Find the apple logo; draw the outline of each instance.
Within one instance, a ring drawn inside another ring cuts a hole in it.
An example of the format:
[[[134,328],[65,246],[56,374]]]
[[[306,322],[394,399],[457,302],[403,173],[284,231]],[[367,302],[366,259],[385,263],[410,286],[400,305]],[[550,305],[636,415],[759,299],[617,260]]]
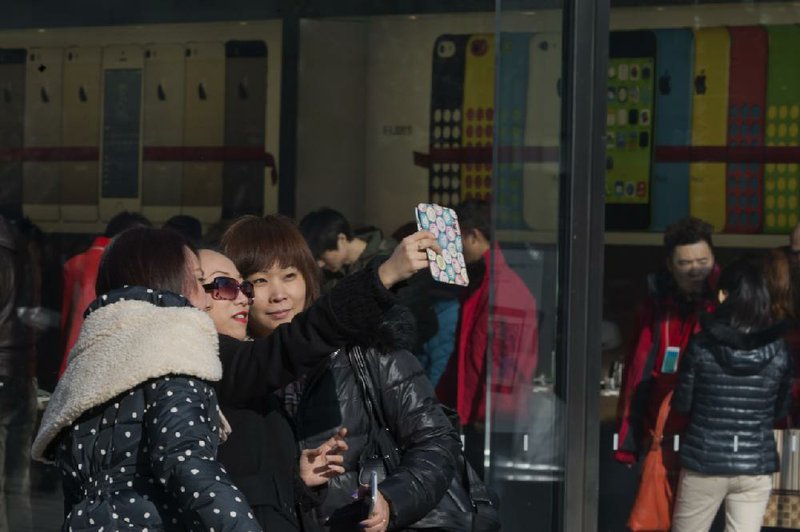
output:
[[[668,70],[659,78],[659,90],[660,94],[665,95],[669,95],[671,92],[671,76]]]
[[[695,90],[696,94],[702,95],[706,94],[707,89],[706,84],[706,77],[705,72],[703,69],[700,74],[701,75],[696,76],[694,82]]]

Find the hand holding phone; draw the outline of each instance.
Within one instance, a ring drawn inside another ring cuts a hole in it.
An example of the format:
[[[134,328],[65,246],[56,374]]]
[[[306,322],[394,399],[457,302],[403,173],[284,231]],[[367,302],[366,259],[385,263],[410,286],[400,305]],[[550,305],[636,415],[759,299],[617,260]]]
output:
[[[436,204],[420,203],[415,210],[415,216],[419,229],[428,231],[436,238],[441,249],[440,254],[431,249],[427,250],[430,271],[433,278],[440,282],[465,286],[469,284],[466,265],[463,253],[463,244],[457,216],[454,210]]]

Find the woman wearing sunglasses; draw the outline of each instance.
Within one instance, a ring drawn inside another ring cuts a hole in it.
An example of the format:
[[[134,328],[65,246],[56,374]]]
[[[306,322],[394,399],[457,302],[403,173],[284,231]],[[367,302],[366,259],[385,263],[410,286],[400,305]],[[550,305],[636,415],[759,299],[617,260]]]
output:
[[[232,407],[221,401],[222,410],[231,425],[232,431],[226,443],[220,447],[218,458],[250,504],[257,520],[266,531],[301,531],[296,508],[302,512],[307,511],[318,502],[320,491],[330,478],[343,472],[341,454],[348,448],[343,439],[347,432],[343,430],[315,449],[298,451],[292,429],[285,417],[278,397],[266,387],[259,387],[252,391],[251,402],[245,407]],[[241,340],[247,339],[247,319],[254,296],[253,283],[244,281],[231,260],[216,251],[204,249],[199,252],[200,263],[204,274],[203,288],[209,296],[207,310],[219,333]],[[225,372],[222,379],[235,386],[236,374]]]
[[[307,518],[326,530],[380,532],[405,529],[424,516],[437,505],[449,486],[455,470],[455,460],[460,444],[457,434],[444,414],[422,369],[412,353],[397,347],[414,344],[408,334],[410,318],[393,312],[393,317],[360,333],[352,344],[368,347],[380,344],[389,349],[363,349],[363,355],[370,372],[377,377],[380,407],[392,436],[402,455],[399,468],[379,484],[378,494],[371,511],[364,498],[353,498],[364,478],[365,457],[369,453],[370,429],[377,421],[371,418],[349,361],[349,349],[336,350],[307,375],[284,390],[284,406],[291,417],[302,448],[315,448],[346,426],[349,432],[349,448],[344,454],[345,472],[330,481],[322,502]],[[254,302],[250,309],[249,330],[257,338],[272,338],[289,324],[294,325],[305,310],[319,303],[319,270],[303,237],[292,221],[280,216],[240,218],[230,226],[222,240],[225,251],[255,288]]]
[[[217,336],[212,322],[202,310],[208,302],[200,281],[202,274],[197,257],[179,234],[164,229],[136,228],[122,233],[112,241],[101,259],[96,286],[99,297],[89,306],[77,343],[70,353],[67,366],[49,402],[32,449],[34,459],[55,462],[61,471],[66,514],[62,530],[134,530],[183,531],[187,530],[250,531],[261,530],[247,503],[215,457],[218,444],[228,432],[210,383],[220,379],[222,370],[216,347]]]

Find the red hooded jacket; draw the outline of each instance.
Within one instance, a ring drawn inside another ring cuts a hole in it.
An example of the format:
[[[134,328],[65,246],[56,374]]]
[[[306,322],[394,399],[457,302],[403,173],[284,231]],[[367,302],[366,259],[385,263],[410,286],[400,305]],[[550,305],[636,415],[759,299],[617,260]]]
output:
[[[704,297],[692,302],[680,300],[670,273],[663,273],[649,278],[649,295],[637,311],[635,342],[626,359],[617,410],[619,429],[619,446],[615,454],[617,460],[624,463],[632,463],[636,461],[641,443],[654,427],[663,398],[677,385],[679,364],[691,336],[700,330],[699,315],[714,309],[716,304],[715,286],[720,271],[716,264],[708,278],[708,288]],[[664,431],[665,437],[682,434],[688,422],[686,417],[675,411],[671,411],[667,419]],[[677,361],[671,371],[664,371],[664,359],[668,347],[678,349]]]
[[[111,239],[101,236],[96,238],[88,250],[69,259],[63,267],[63,293],[60,328],[62,336],[62,360],[59,377],[63,374],[67,364],[68,355],[77,340],[83,321],[83,313],[91,302],[96,298],[95,285],[101,257]]]
[[[437,394],[442,402],[455,407],[463,424],[484,422],[486,413],[486,351],[488,344],[490,319],[492,326],[492,409],[497,415],[518,417],[526,414],[538,359],[537,307],[535,299],[519,276],[508,266],[498,246],[484,254],[484,260],[490,263],[477,289],[469,294],[462,302],[456,348],[437,386]],[[489,303],[490,285],[494,293],[494,303]]]

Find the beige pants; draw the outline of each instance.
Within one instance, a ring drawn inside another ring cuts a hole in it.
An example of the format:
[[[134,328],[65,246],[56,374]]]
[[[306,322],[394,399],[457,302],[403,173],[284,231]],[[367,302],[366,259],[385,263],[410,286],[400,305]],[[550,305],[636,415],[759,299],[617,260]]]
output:
[[[673,517],[672,532],[708,532],[721,503],[725,500],[726,510],[726,532],[759,532],[768,502],[772,484],[772,475],[754,475],[720,476],[705,475],[684,469],[681,473]]]

